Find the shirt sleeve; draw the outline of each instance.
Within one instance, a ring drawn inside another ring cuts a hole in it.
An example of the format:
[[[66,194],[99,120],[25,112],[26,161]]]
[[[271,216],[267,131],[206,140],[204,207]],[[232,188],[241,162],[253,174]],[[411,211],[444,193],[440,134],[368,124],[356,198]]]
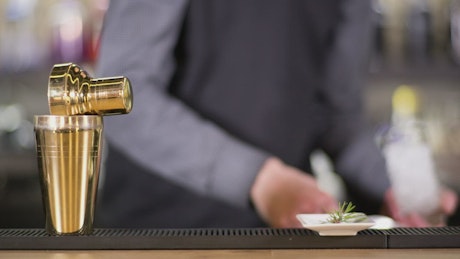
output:
[[[212,122],[205,119],[178,99],[168,94],[168,87],[175,69],[174,54],[174,47],[179,36],[187,5],[186,0],[132,0],[128,1],[112,0],[105,18],[96,73],[99,77],[124,75],[130,79],[133,90],[133,109],[129,115],[105,117],[105,135],[110,142],[122,150],[134,161],[169,180],[203,194],[213,196],[239,206],[249,206],[249,193],[255,177],[268,154],[237,139]],[[110,178],[110,171],[106,175]]]
[[[331,116],[329,121],[328,130],[324,135],[323,142],[324,150],[335,160],[335,169],[343,178],[347,186],[348,191],[363,200],[363,204],[371,204],[369,210],[375,211],[379,205],[378,201],[382,201],[384,193],[389,186],[389,181],[384,160],[365,121],[363,110],[362,89],[365,82],[372,34],[372,22],[371,1],[350,0],[348,1],[341,1],[342,7],[341,21],[334,35],[334,41],[327,65],[326,76],[326,83],[322,93],[327,103]]]

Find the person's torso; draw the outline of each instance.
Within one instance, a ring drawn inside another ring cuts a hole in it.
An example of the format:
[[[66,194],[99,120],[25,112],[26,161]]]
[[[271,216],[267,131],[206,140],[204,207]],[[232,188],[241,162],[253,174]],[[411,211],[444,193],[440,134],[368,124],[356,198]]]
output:
[[[302,168],[307,162],[307,155],[315,146],[318,137],[324,129],[327,117],[318,90],[324,82],[324,72],[327,65],[328,52],[333,40],[334,30],[340,18],[339,1],[255,0],[192,0],[186,15],[176,54],[178,69],[170,89],[171,93],[177,96],[204,116],[214,121],[234,135],[280,157],[288,163]]]

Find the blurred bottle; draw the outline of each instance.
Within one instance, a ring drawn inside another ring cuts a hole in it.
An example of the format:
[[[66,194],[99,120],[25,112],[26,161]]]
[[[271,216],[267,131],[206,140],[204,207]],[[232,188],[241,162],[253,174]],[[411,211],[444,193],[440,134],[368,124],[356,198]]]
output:
[[[419,105],[419,98],[414,89],[404,85],[397,88],[393,95],[393,102],[392,125],[384,139],[383,152],[386,159],[389,174],[396,200],[400,207],[403,213],[408,213],[415,212],[423,215],[429,218],[433,217],[433,222],[437,220],[434,218],[439,205],[439,197],[440,187],[436,172],[431,150],[426,141],[423,123],[416,116]]]
[[[373,54],[370,65],[370,71],[375,72],[379,71],[384,65],[385,51],[385,34],[384,32],[386,28],[385,22],[386,16],[385,9],[380,0],[373,0],[372,3],[373,19],[374,29]]]
[[[87,54],[92,43],[90,38],[91,34],[89,28],[89,17],[85,6],[82,1],[74,0],[59,0],[61,1],[56,1],[49,7],[51,34],[51,60],[53,63],[72,62],[80,62],[85,61]]]
[[[430,57],[430,52],[432,37],[430,28],[431,26],[431,15],[428,4],[426,0],[412,0],[410,3],[407,16],[406,25],[406,48],[409,60],[412,65],[419,65],[428,64]]]
[[[4,22],[3,26],[0,26],[0,63],[2,71],[13,72],[23,71],[36,67],[45,58],[45,54],[43,52],[43,47],[37,39],[36,24],[36,15],[37,0],[10,0],[6,2],[4,12],[0,19]]]
[[[91,2],[90,8],[92,20],[91,37],[91,45],[88,52],[88,60],[93,63],[97,58],[99,49],[100,35],[102,30],[103,22],[104,17],[109,5],[109,0],[96,0]]]
[[[451,1],[449,11],[450,11],[449,16],[449,25],[450,33],[449,31],[450,48],[452,59],[456,64],[460,64],[460,1]]]

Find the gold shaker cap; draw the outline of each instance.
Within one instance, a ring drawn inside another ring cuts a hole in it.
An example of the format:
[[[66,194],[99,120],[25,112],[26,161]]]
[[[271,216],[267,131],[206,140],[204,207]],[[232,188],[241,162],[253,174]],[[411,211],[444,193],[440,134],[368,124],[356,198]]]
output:
[[[54,65],[49,76],[48,93],[48,102],[51,115],[106,115],[125,114],[131,112],[133,101],[131,85],[129,79],[121,76],[117,77],[100,78],[94,79],[90,77],[87,73],[77,65],[72,63],[67,63],[63,64],[58,64]]]

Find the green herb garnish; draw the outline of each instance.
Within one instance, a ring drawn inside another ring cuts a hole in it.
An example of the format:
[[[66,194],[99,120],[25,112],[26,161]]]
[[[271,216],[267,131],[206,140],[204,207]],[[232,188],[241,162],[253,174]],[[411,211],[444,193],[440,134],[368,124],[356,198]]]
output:
[[[327,219],[327,223],[353,223],[362,221],[366,219],[367,217],[364,213],[354,212],[352,211],[354,210],[356,206],[351,202],[346,202],[340,203],[339,201],[339,209],[329,213],[329,217]]]

